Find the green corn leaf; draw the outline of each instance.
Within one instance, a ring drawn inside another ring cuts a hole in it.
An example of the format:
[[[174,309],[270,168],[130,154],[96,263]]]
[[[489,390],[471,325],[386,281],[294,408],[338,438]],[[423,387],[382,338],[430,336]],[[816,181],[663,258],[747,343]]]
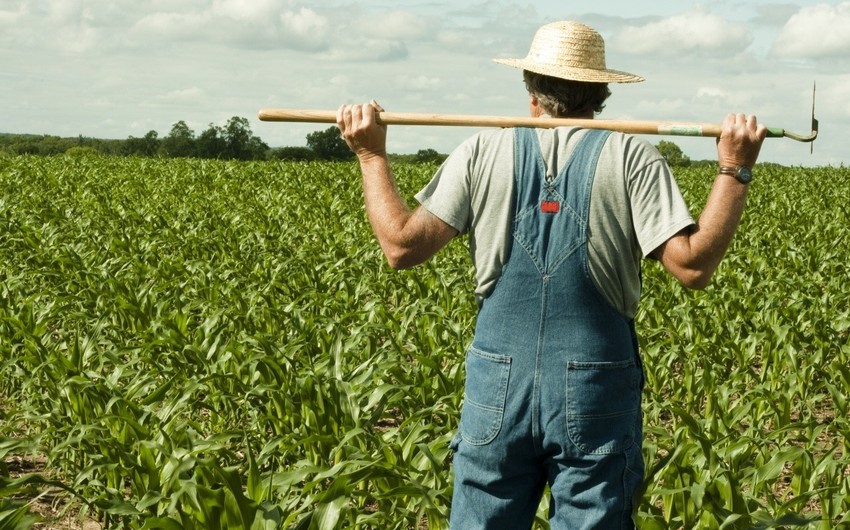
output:
[[[756,469],[754,479],[755,483],[760,483],[774,480],[778,477],[785,466],[789,462],[794,462],[804,453],[804,449],[799,447],[794,446],[781,450],[773,455],[773,457],[764,465]]]

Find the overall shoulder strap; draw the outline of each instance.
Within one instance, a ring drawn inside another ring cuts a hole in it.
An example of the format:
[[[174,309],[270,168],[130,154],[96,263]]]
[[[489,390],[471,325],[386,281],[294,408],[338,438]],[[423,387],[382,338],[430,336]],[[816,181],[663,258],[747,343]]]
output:
[[[589,209],[591,190],[598,161],[604,145],[612,131],[591,129],[585,132],[555,181],[556,186],[564,197],[566,202],[579,214],[581,218],[586,219]]]
[[[537,203],[546,173],[544,160],[541,152],[538,138],[535,130],[531,128],[515,128],[514,133],[514,153],[515,211],[518,212]]]

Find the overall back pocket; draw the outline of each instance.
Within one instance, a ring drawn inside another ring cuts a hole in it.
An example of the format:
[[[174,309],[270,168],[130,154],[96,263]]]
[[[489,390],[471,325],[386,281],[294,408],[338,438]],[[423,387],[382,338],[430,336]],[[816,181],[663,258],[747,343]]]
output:
[[[567,368],[566,403],[568,436],[577,448],[587,454],[608,454],[623,452],[634,444],[640,419],[641,375],[640,369],[632,359],[618,362],[589,362],[569,361]]]
[[[511,357],[486,352],[470,347],[466,356],[466,375],[465,392],[459,429],[463,440],[472,445],[484,445],[493,441],[501,429],[504,413],[511,362]]]

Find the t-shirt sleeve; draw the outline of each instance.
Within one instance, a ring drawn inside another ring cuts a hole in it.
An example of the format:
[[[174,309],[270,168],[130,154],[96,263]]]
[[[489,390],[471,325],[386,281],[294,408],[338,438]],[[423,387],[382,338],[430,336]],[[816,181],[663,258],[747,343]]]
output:
[[[468,231],[471,214],[471,171],[470,164],[473,159],[476,144],[475,138],[471,138],[457,147],[449,156],[425,187],[414,196],[424,208],[463,234]]]
[[[643,161],[630,175],[629,190],[635,233],[642,253],[645,258],[658,247],[683,229],[696,224],[668,165],[652,145],[647,142],[639,142],[639,150],[644,152],[637,158]]]

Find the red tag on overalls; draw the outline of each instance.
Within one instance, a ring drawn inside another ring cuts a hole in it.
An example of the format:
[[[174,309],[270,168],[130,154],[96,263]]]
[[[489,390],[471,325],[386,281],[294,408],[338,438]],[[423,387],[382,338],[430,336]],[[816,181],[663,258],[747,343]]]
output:
[[[559,212],[560,208],[560,203],[557,201],[547,201],[545,200],[541,202],[541,212],[546,213],[554,214]]]

